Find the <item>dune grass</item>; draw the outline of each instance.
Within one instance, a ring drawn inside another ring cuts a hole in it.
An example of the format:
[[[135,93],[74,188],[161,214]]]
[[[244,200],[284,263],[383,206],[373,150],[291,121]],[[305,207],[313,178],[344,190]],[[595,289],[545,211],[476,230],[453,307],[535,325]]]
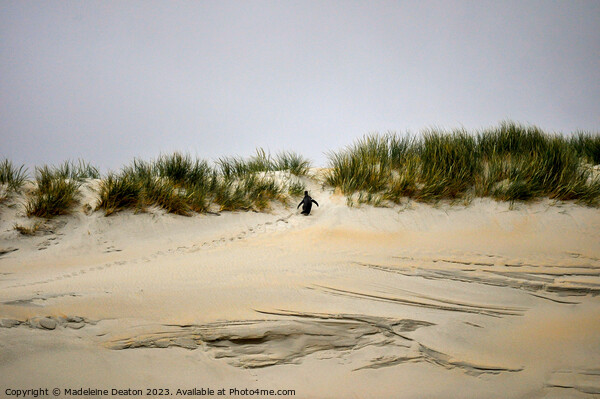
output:
[[[80,186],[85,179],[92,178],[99,178],[100,174],[97,168],[82,160],[78,160],[77,162],[67,161],[56,167],[46,165],[35,168],[35,180],[36,186],[34,190],[28,194],[25,206],[26,213],[29,217],[33,216],[47,218],[71,213],[72,209],[79,203],[80,195],[79,190]]]
[[[75,180],[80,182],[84,180],[89,178],[96,179],[100,179],[100,174],[98,169],[89,163],[83,160],[79,159],[77,162],[73,161],[66,161],[62,164],[55,168],[53,173],[58,177],[65,179]]]
[[[559,200],[570,200],[597,207],[600,202],[600,178],[598,169],[593,166],[600,163],[600,136],[579,132],[571,137],[549,134],[534,126],[526,126],[511,122],[504,122],[495,127],[475,132],[430,129],[417,136],[391,134],[366,136],[340,151],[328,152],[329,169],[325,176],[325,183],[338,189],[347,196],[349,204],[369,204],[377,206],[402,202],[407,198],[427,202],[466,200],[476,197],[487,197],[507,201],[526,201],[544,197]],[[273,156],[259,147],[255,154],[247,158],[225,157],[218,159],[214,164],[180,153],[162,155],[151,161],[135,159],[119,171],[101,178],[98,169],[83,161],[68,161],[56,167],[43,166],[35,170],[36,187],[28,196],[26,211],[29,216],[49,217],[69,213],[79,200],[79,187],[86,178],[99,179],[97,210],[103,210],[107,215],[127,209],[142,211],[150,207],[159,207],[170,213],[185,215],[215,211],[268,210],[273,202],[288,204],[291,197],[302,196],[305,186],[301,178],[308,175],[311,161],[293,152],[281,152]],[[18,168],[5,159],[0,165],[0,183],[12,190],[20,190],[27,178],[24,166]],[[284,171],[275,177],[273,172]]]
[[[306,187],[304,183],[299,180],[295,179],[287,182],[287,186],[288,194],[293,197],[303,196],[306,189]]]
[[[298,180],[286,179],[279,184],[273,176],[269,176],[264,172],[287,171],[288,175],[305,176],[310,168],[310,161],[293,152],[283,152],[273,157],[260,147],[255,154],[247,159],[233,157],[219,159],[214,167],[204,160],[194,159],[189,155],[178,153],[162,155],[154,161],[135,160],[117,173],[110,173],[99,182],[97,209],[103,210],[108,215],[126,209],[141,211],[153,206],[159,207],[170,213],[182,215],[207,212],[214,206],[219,211],[251,210],[262,211],[269,209],[272,202],[277,201],[287,205],[290,197],[301,195],[304,185]],[[37,168],[35,177],[36,187],[28,196],[25,207],[28,216],[51,217],[69,213],[79,200],[79,187],[86,178],[101,179],[98,169],[80,159],[76,162],[68,161],[56,167],[44,166]],[[15,190],[25,183],[26,172],[22,166],[19,170],[7,160],[0,164],[0,182]]]
[[[17,168],[10,160],[4,159],[0,164],[0,184],[6,185],[7,189],[15,192],[20,190],[27,180],[27,170],[23,164]]]
[[[478,196],[510,201],[522,201],[545,197],[561,200],[573,200],[589,205],[597,206],[600,199],[600,178],[594,174],[591,164],[598,163],[599,136],[581,133],[570,138],[545,133],[536,127],[517,124],[513,122],[503,122],[499,126],[471,134],[463,130],[446,131],[430,130],[417,137],[392,135],[369,135],[343,150],[328,153],[330,170],[326,177],[326,182],[342,191],[350,199],[355,193],[359,194],[359,203],[381,203],[381,199],[398,203],[404,198],[411,198],[419,201],[432,202]]]
[[[589,134],[582,132],[577,132],[571,139],[571,144],[579,156],[584,158],[590,163],[596,165],[600,164],[600,135],[593,136]]]
[[[292,174],[299,177],[302,176],[307,176],[310,169],[312,165],[309,160],[294,152],[289,151],[279,153],[275,156],[274,165],[274,169],[278,171],[288,171]]]
[[[137,210],[142,209],[143,205],[142,186],[140,178],[135,176],[130,173],[125,172],[120,174],[109,174],[106,178],[101,180],[99,188],[99,201],[96,209],[103,209],[107,215],[126,209],[132,208]]]
[[[79,200],[79,187],[81,183],[79,181],[65,177],[64,170],[47,166],[36,168],[35,178],[37,186],[29,196],[25,206],[26,212],[29,217],[35,216],[40,217],[49,218],[60,215],[69,214],[74,206],[78,204]]]
[[[272,178],[260,176],[256,174],[249,174],[237,180],[225,179],[217,185],[214,193],[213,200],[219,207],[219,211],[252,210],[263,211],[269,209],[271,201],[277,201],[286,204],[287,200],[284,187],[280,185]]]
[[[240,178],[248,174],[263,172],[278,171],[288,171],[292,174],[298,176],[306,176],[311,166],[311,161],[294,152],[280,152],[273,157],[262,148],[258,148],[256,154],[246,159],[238,157],[224,157],[217,160],[217,166],[222,176],[226,179]]]
[[[171,213],[182,215],[190,215],[192,211],[205,213],[208,209],[208,194],[214,187],[215,175],[206,161],[192,160],[190,156],[177,153],[169,155],[164,155],[151,162],[136,159],[129,165],[123,168],[120,173],[112,173],[100,182],[98,209],[103,209],[107,215],[126,209],[143,210],[150,206],[157,206]]]
[[[157,159],[149,162],[136,160],[117,174],[111,174],[100,183],[98,209],[103,209],[107,215],[125,209],[142,210],[149,206],[157,206],[171,213],[189,215],[193,212],[201,213],[210,211],[212,205],[219,211],[253,210],[260,211],[268,210],[273,200],[286,204],[289,196],[299,195],[298,186],[305,187],[298,181],[279,184],[273,177],[268,176],[264,173],[286,169],[290,174],[305,175],[310,167],[309,161],[293,153],[282,153],[274,157],[259,148],[255,155],[247,159],[236,157],[219,158],[214,167],[204,160],[194,159],[187,154],[175,153],[161,156]]]

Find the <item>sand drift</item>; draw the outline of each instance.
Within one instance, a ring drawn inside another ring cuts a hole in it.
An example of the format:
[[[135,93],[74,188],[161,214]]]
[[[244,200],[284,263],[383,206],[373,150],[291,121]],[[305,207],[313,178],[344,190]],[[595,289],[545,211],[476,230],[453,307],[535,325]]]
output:
[[[27,220],[13,208],[3,208],[0,237],[0,387],[5,388],[169,388],[174,392],[183,387],[292,389],[301,398],[366,397],[572,397],[591,398],[600,393],[600,297],[600,212],[596,209],[548,201],[514,206],[489,200],[476,200],[467,206],[407,204],[393,208],[347,208],[345,198],[305,180],[320,206],[305,218],[290,207],[278,206],[268,213],[243,212],[183,217],[157,210],[139,214],[124,212],[106,217],[98,212],[80,212],[48,222],[36,236],[22,237],[12,226]]]

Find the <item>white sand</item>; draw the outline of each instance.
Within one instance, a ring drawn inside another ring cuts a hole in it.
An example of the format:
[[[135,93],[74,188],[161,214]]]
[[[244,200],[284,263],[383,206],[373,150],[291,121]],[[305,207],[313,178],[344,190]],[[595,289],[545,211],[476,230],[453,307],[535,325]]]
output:
[[[307,179],[312,196],[321,204],[306,218],[294,208],[276,207],[269,213],[244,212],[182,217],[155,211],[137,215],[127,211],[109,217],[81,211],[52,221],[48,230],[25,238],[13,229],[14,224],[32,225],[18,207],[1,206],[0,210],[0,320],[0,397],[7,388],[141,388],[193,389],[226,388],[294,389],[297,398],[528,398],[595,397],[600,392],[600,210],[568,204],[554,204],[549,201],[516,206],[479,199],[467,206],[432,206],[414,203],[396,208],[347,208],[345,199]],[[86,189],[83,204],[94,203],[93,192]]]

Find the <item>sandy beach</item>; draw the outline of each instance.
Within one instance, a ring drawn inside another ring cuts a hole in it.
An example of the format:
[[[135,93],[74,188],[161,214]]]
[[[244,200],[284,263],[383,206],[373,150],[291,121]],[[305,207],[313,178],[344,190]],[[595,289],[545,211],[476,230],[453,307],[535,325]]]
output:
[[[192,398],[197,399],[600,399],[600,0],[576,1],[213,0],[205,1],[131,0],[1,0],[0,11],[0,399]]]
[[[2,206],[0,220],[0,397],[16,397],[18,390],[35,389],[59,389],[60,397],[158,397],[162,395],[200,397],[395,398],[594,398],[600,394],[600,212],[595,208],[544,200],[522,205],[477,198],[468,204],[427,205],[415,202],[388,208],[347,206],[345,197],[311,179],[302,178],[318,204],[307,218],[291,206],[274,205],[269,213],[229,212],[183,217],[152,208],[147,213],[120,212],[110,216],[88,210],[95,207],[92,181],[83,186],[84,200],[73,214],[52,219],[31,238],[14,230],[14,224],[32,225],[19,206]]]

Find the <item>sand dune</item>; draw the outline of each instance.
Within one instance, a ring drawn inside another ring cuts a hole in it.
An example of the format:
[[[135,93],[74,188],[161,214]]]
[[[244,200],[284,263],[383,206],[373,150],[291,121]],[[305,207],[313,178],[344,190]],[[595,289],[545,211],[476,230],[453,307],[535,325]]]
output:
[[[313,197],[320,203],[307,218],[293,208],[278,206],[268,213],[243,212],[181,217],[155,210],[137,215],[126,211],[106,218],[102,213],[81,211],[51,221],[33,237],[24,237],[13,229],[15,223],[29,224],[17,206],[1,208],[0,237],[0,384],[1,388],[124,388],[153,389],[226,388],[226,398],[232,388],[291,390],[300,398],[418,398],[423,397],[590,398],[600,394],[600,213],[597,209],[547,201],[515,206],[481,199],[466,205],[428,205],[413,203],[394,208],[348,208],[344,198],[306,178]],[[83,204],[94,206],[93,181],[86,188]]]

